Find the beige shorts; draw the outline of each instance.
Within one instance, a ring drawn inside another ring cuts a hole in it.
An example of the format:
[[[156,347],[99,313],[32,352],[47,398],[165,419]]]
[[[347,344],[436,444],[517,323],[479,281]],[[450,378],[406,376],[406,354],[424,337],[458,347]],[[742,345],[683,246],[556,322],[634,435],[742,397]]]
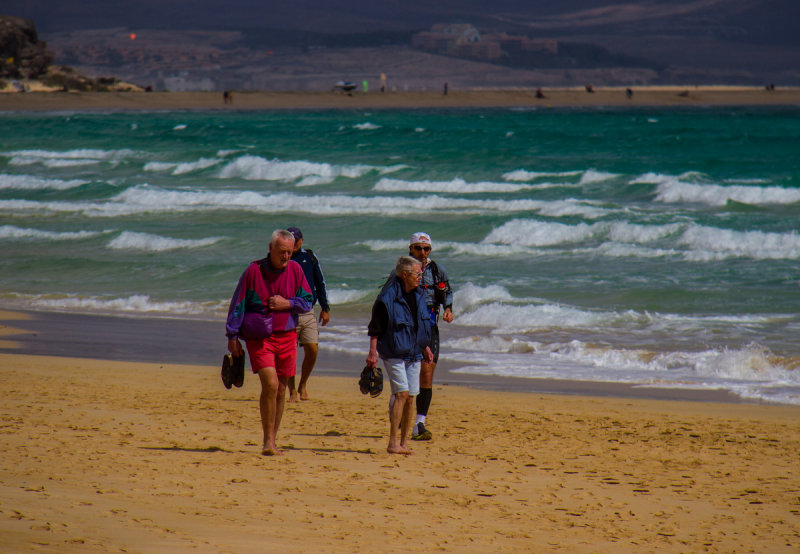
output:
[[[319,335],[318,330],[318,322],[313,310],[298,315],[297,338],[298,344],[302,345],[307,344],[317,344]]]

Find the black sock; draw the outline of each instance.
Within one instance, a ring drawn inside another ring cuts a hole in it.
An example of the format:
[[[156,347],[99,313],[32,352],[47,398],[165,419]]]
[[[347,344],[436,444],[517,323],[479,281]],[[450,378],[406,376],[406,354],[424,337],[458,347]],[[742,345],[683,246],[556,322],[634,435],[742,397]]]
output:
[[[431,402],[432,398],[432,388],[421,388],[419,394],[417,395],[416,402],[417,414],[428,416],[427,415]]]

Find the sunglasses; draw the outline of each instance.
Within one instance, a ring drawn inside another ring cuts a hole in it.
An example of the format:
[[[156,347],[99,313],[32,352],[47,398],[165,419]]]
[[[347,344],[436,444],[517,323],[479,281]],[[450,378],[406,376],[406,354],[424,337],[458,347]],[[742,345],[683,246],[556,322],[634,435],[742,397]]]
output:
[[[429,246],[424,246],[414,245],[412,248],[415,250],[426,252],[430,252],[431,251],[431,247]]]

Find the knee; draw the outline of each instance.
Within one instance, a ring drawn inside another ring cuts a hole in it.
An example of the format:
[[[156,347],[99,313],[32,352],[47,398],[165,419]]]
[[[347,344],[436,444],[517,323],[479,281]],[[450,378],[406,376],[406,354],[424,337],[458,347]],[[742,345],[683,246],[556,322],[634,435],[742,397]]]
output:
[[[395,400],[396,402],[405,403],[411,398],[408,391],[402,391],[395,394],[396,397]]]
[[[316,356],[318,352],[318,343],[307,343],[303,345],[304,349],[305,355],[311,355]]]
[[[267,392],[277,392],[280,385],[280,383],[274,369],[270,368],[264,368],[258,371],[262,387],[262,391]]]

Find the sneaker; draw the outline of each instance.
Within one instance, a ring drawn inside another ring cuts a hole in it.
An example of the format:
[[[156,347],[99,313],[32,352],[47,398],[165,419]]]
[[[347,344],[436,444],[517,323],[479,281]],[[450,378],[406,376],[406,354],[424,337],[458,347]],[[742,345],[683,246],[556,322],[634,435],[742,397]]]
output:
[[[411,438],[413,440],[420,441],[424,441],[431,440],[432,436],[431,432],[426,429],[424,423],[420,422],[415,425]]]

